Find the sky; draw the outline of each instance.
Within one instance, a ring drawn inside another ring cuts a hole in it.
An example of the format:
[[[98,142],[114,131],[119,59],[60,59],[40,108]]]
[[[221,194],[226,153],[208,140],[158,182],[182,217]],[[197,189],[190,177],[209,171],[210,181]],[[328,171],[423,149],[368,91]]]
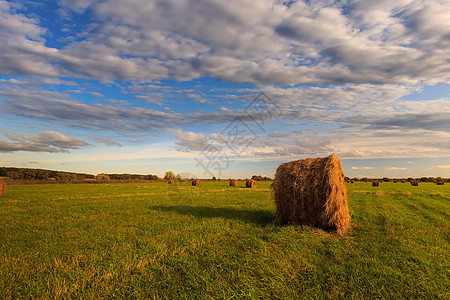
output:
[[[164,175],[169,170],[184,177],[209,178],[246,178],[255,174],[272,177],[279,163],[311,157],[323,157],[334,153],[340,158],[346,175],[350,177],[395,177],[450,176],[450,2],[446,0],[312,1],[220,0],[101,0],[0,1],[0,166],[38,168],[95,174],[103,172]]]

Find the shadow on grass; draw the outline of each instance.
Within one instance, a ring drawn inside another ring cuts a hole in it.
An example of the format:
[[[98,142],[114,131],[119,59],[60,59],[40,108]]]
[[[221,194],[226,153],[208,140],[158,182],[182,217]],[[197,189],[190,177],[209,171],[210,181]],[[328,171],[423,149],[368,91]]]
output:
[[[228,208],[199,207],[195,206],[151,206],[150,209],[162,211],[167,212],[174,212],[183,215],[188,215],[193,216],[199,218],[220,218],[236,220],[242,221],[247,223],[251,223],[262,227],[272,223],[273,219],[273,215],[270,211],[262,210],[251,210]]]

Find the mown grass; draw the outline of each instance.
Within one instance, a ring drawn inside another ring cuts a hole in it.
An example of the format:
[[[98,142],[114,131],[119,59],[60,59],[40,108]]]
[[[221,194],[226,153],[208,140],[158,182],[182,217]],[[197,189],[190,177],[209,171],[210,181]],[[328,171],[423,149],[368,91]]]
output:
[[[345,237],[306,226],[280,226],[272,222],[274,207],[267,181],[254,189],[230,187],[227,182],[203,182],[201,187],[193,187],[188,182],[169,185],[165,183],[140,183],[84,185],[26,185],[8,186],[7,193],[0,201],[0,299],[21,298],[161,298],[184,299],[208,298],[245,299],[351,298],[450,299],[449,275],[450,185],[421,184],[417,187],[399,183],[382,183],[380,187],[373,187],[368,183],[347,184],[352,227]]]

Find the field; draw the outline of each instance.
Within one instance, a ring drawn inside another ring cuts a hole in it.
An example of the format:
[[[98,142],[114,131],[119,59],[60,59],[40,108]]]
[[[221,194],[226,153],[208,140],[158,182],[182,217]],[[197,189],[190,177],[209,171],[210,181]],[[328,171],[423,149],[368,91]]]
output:
[[[347,184],[352,226],[350,232],[342,238],[332,233],[306,226],[280,226],[272,221],[274,205],[270,195],[269,182],[259,182],[256,189],[242,188],[245,183],[239,182],[239,188],[228,186],[228,182],[205,182],[199,187],[192,187],[189,182],[171,184],[155,183],[29,185],[11,185],[0,201],[0,299],[35,298],[101,298],[246,299],[350,298],[361,299],[383,298],[396,299],[450,299],[450,185],[421,184],[417,187],[400,183],[383,183],[378,187],[372,187],[370,183]]]

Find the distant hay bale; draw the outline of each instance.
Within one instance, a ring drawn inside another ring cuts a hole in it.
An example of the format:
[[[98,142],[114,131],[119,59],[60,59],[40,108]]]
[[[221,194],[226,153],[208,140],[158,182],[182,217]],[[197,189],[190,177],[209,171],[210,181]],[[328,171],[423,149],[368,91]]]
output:
[[[4,195],[6,191],[6,185],[2,178],[0,178],[0,197],[4,196]]]
[[[168,182],[169,184],[173,184],[174,182],[173,178],[172,180],[169,180]]]
[[[246,188],[256,188],[256,181],[251,179],[247,179],[249,180],[246,180]]]
[[[410,184],[411,182],[411,186],[418,186],[418,182],[416,181],[411,181]]]
[[[235,179],[230,179],[229,185],[232,186],[238,186],[238,181]]]
[[[398,181],[396,180],[392,181],[395,183],[398,183]]]
[[[192,186],[200,186],[201,182],[199,179],[194,180],[192,182]]]
[[[380,185],[380,181],[377,180],[373,180],[375,181],[372,181],[372,186],[374,187],[378,187]]]
[[[330,230],[334,230],[339,234],[345,233],[348,229],[350,221],[347,200],[347,194],[342,166],[338,157],[333,154],[324,158],[311,158],[283,163],[277,168],[273,185],[272,190],[276,206],[276,220],[281,223],[300,224],[310,225]]]
[[[437,181],[437,183],[435,184],[440,185],[444,185],[444,181]]]
[[[406,181],[405,180],[401,180],[401,183],[406,183]]]
[[[353,180],[351,180],[350,183],[352,183],[352,184],[356,182]]]

